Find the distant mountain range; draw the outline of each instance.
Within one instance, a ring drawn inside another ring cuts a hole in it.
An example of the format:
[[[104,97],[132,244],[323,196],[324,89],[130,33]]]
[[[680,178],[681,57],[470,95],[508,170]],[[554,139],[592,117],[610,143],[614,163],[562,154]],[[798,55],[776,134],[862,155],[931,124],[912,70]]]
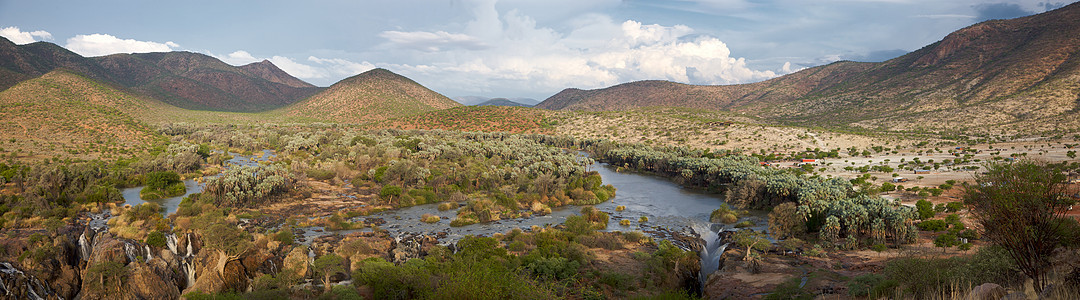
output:
[[[323,90],[287,74],[268,61],[260,62],[238,67],[232,66],[206,55],[188,52],[121,54],[86,58],[57,45],[45,42],[17,45],[6,39],[0,37],[0,88],[6,89],[18,82],[39,76],[57,69],[64,69],[182,108],[205,110],[250,112],[272,109],[296,102]]]
[[[479,96],[461,96],[453,98],[453,100],[464,105],[477,106],[513,106],[532,107],[540,103],[540,101],[530,98],[491,98]]]
[[[805,70],[758,83],[720,86],[700,86],[661,81],[640,81],[594,90],[567,89],[547,99],[535,107],[546,109],[606,111],[655,106],[669,106],[732,111],[789,124],[879,130],[969,130],[991,132],[999,130],[1052,131],[1080,126],[1080,2],[1056,10],[1017,19],[985,21],[954,32],[940,41],[894,59],[879,63],[838,62]]]
[[[1053,11],[1018,19],[985,21],[954,32],[935,44],[881,63],[836,62],[757,83],[720,86],[689,85],[665,81],[638,81],[595,90],[566,89],[535,106],[542,109],[605,111],[657,107],[682,107],[733,112],[745,117],[790,125],[873,131],[1010,133],[1061,132],[1080,129],[1080,4],[1072,4]],[[31,122],[7,133],[33,137],[34,121],[60,120],[73,109],[90,107],[101,113],[85,115],[88,120],[110,120],[128,124],[127,118],[114,119],[116,112],[137,122],[199,121],[227,119],[239,122],[276,122],[311,121],[371,124],[385,121],[417,129],[440,121],[440,128],[500,128],[527,133],[529,124],[546,124],[547,113],[534,113],[519,109],[460,109],[463,104],[528,106],[536,100],[521,98],[458,97],[456,102],[409,79],[384,69],[375,69],[343,80],[327,88],[316,87],[290,75],[266,61],[235,67],[207,55],[185,52],[122,54],[86,58],[52,43],[38,42],[20,46],[0,37],[0,64],[1,116]],[[36,125],[49,132],[75,132],[87,126],[66,123],[62,126]],[[464,123],[453,120],[491,113],[499,115],[478,123]],[[530,121],[512,126],[489,125],[507,120],[526,115]],[[222,112],[263,112],[258,114],[230,114]],[[459,108],[442,114],[431,112]]]

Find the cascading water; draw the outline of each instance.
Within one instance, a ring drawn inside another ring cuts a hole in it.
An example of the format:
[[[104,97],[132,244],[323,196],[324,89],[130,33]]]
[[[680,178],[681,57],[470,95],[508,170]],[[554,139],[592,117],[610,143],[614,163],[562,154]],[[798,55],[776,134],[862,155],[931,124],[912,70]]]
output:
[[[173,234],[168,234],[166,237],[166,243],[167,247],[172,253],[177,254],[179,255],[177,247],[177,239],[175,235]]]
[[[138,256],[140,256],[138,252],[136,251],[139,251],[135,245],[128,241],[124,241],[124,251],[128,259],[128,260],[133,262],[136,261]]]
[[[3,292],[3,295],[12,298],[45,299],[40,295],[51,296],[55,296],[61,299],[58,295],[54,295],[54,293],[49,286],[44,284],[36,277],[23,272],[7,262],[0,262],[0,288]],[[17,295],[15,288],[20,282],[24,284],[26,288],[26,295]]]

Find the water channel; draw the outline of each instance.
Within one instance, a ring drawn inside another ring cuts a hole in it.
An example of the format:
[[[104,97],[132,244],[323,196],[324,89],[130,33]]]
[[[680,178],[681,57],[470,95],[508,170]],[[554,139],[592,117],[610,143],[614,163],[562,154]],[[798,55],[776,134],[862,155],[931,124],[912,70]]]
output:
[[[611,184],[618,190],[612,200],[593,206],[610,215],[607,231],[641,231],[646,232],[671,231],[697,235],[706,243],[701,252],[701,281],[718,268],[718,261],[727,243],[718,239],[718,232],[731,229],[730,225],[718,224],[709,222],[709,214],[723,203],[721,195],[684,188],[665,177],[624,171],[620,172],[606,164],[596,163],[587,168],[599,172],[605,184]],[[439,211],[436,204],[428,204],[377,213],[355,219],[380,219],[386,222],[380,228],[385,229],[393,236],[412,234],[445,235],[439,241],[448,245],[468,235],[490,236],[496,233],[504,233],[516,228],[527,230],[533,226],[552,226],[563,223],[567,217],[579,213],[580,207],[570,206],[553,209],[551,214],[519,219],[513,219],[455,227],[449,225],[456,214],[455,210]],[[185,183],[188,189],[184,196],[152,201],[164,207],[166,215],[174,213],[182,198],[202,190],[202,185],[189,178]],[[231,153],[234,157],[227,162],[227,166],[255,165],[271,158],[274,154],[266,149],[260,156],[247,156]],[[750,228],[758,230],[766,228],[767,218],[763,212],[752,212],[748,215],[741,217],[739,222],[748,220],[756,224]],[[146,202],[138,197],[141,186],[122,190],[126,204],[136,205]],[[325,231],[320,227],[304,228],[304,237],[308,242],[319,236],[338,233],[343,234],[353,231],[343,232]],[[438,223],[426,223],[419,220],[423,214],[431,214],[443,217]],[[619,221],[624,219],[631,220],[631,226],[620,226]],[[637,222],[643,216],[648,217],[648,222]],[[625,206],[624,211],[616,211],[616,206]]]

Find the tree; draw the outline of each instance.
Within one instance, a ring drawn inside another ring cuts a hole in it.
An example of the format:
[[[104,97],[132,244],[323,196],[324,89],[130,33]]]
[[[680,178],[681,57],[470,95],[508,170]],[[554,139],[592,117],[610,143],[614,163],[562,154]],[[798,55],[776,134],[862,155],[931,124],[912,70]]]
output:
[[[333,275],[344,272],[343,263],[343,258],[333,253],[328,254],[320,257],[313,262],[314,271],[321,276],[325,292],[329,292],[332,287],[330,280]]]
[[[1034,281],[1036,289],[1042,289],[1053,251],[1060,245],[1064,237],[1059,230],[1068,208],[1074,202],[1066,196],[1067,188],[1062,166],[1029,160],[1014,163],[994,163],[986,165],[987,172],[975,176],[975,185],[965,185],[964,200],[977,221],[983,226],[983,238],[1003,247],[1016,262],[1021,271]]]
[[[733,235],[733,241],[741,247],[746,247],[746,253],[744,260],[748,261],[752,260],[751,254],[753,249],[756,249],[760,251],[765,251],[770,244],[771,244],[764,233],[763,233],[748,229],[746,230],[740,230]]]
[[[949,247],[956,246],[960,244],[959,240],[955,234],[949,233],[945,233],[938,236],[934,241],[934,245],[943,249],[943,254],[947,249]]]
[[[786,202],[775,207],[768,215],[768,220],[769,230],[772,234],[774,238],[781,239],[785,238],[806,232],[806,221],[799,215],[797,205],[793,202]]]
[[[398,186],[394,185],[384,185],[380,192],[380,196],[388,198],[388,202],[392,205],[392,201],[394,196],[399,196],[402,192],[402,188]]]

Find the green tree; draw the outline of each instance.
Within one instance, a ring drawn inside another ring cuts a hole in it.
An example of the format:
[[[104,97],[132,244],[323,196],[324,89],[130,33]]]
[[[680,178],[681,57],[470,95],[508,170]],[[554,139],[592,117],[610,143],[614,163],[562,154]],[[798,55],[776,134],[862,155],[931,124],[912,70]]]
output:
[[[918,214],[919,219],[923,219],[923,220],[932,218],[936,214],[932,203],[926,200],[920,200],[916,202],[916,207]]]
[[[769,230],[774,238],[781,239],[789,237],[806,232],[806,221],[799,215],[797,205],[793,202],[785,202],[775,207],[769,214],[768,225]]]
[[[764,233],[748,229],[746,230],[741,230],[737,232],[732,236],[733,240],[738,246],[746,248],[746,253],[744,260],[748,261],[752,260],[752,250],[765,251],[771,243],[769,241]]]
[[[394,185],[386,185],[382,187],[380,192],[380,196],[387,198],[389,203],[392,205],[392,201],[394,196],[399,196],[402,192],[402,188],[398,186]]]
[[[987,172],[975,176],[975,184],[965,187],[964,200],[977,221],[982,225],[984,238],[1003,247],[1016,262],[1020,270],[1034,281],[1036,289],[1042,289],[1053,252],[1066,237],[1062,236],[1059,230],[1069,206],[1075,203],[1066,195],[1067,189],[1062,166],[1027,160],[1014,163],[994,163],[986,165]]]
[[[320,257],[313,262],[313,269],[320,277],[321,275],[325,293],[326,292],[330,292],[332,287],[330,280],[335,274],[345,272],[343,265],[344,259],[336,254],[330,253]]]

